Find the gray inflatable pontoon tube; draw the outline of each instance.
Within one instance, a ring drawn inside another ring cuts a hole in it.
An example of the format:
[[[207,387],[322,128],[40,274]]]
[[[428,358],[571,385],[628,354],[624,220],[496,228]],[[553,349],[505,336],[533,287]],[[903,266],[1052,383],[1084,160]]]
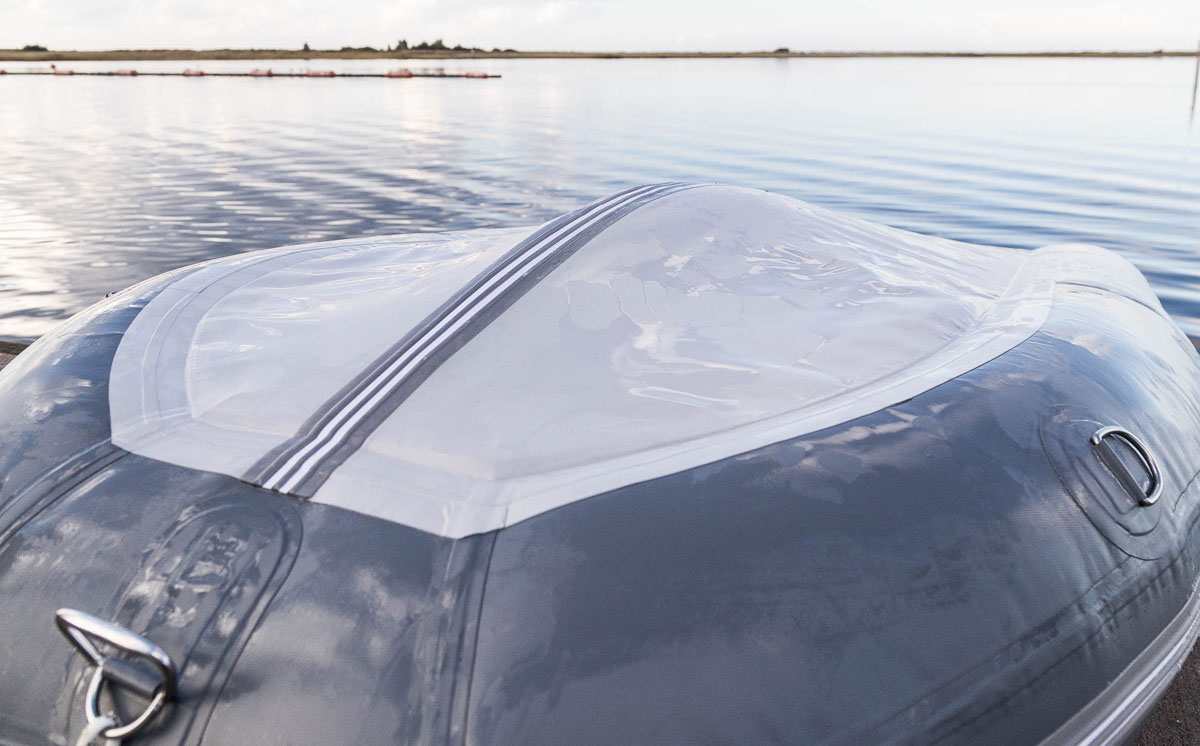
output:
[[[1071,243],[1030,251],[973,245],[882,227],[769,193],[720,185],[672,183],[630,188],[534,228],[366,238],[249,253],[183,268],[112,295],[26,349],[0,377],[0,743],[30,746],[119,737],[140,744],[631,744],[1118,744],[1131,740],[1197,638],[1200,566],[1200,371],[1196,353],[1131,263],[1101,248]]]

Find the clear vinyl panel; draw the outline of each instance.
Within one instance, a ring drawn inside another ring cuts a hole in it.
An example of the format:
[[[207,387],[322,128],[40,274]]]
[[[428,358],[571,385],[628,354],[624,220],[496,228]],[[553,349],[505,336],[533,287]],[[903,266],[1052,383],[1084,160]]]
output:
[[[1066,246],[1035,252],[969,245],[882,227],[754,190],[712,186],[669,195],[630,214],[590,241],[448,360],[387,419],[317,492],[315,499],[391,518],[426,530],[457,536],[498,528],[583,497],[689,468],[852,419],[906,399],[965,372],[1018,344],[1043,323],[1055,277],[1121,277],[1157,304],[1129,262],[1094,247]]]
[[[891,229],[755,190],[711,185],[661,185],[628,190],[541,228],[354,240],[261,253],[202,265],[171,284],[140,313],[122,340],[113,364],[110,393],[113,439],[122,448],[175,464],[224,473],[289,493],[254,472],[320,423],[338,436],[346,457],[328,462],[311,498],[453,538],[489,531],[591,495],[716,461],[850,420],[922,393],[1013,348],[1044,323],[1056,281],[1090,285],[1161,309],[1135,267],[1108,251],[1076,244],[1029,251],[970,245]],[[439,355],[388,407],[341,416],[369,399],[382,364],[434,318],[460,318],[468,334],[447,323],[420,339]],[[290,461],[320,465],[322,429]],[[498,300],[490,306],[475,300],[491,285]]]
[[[141,312],[124,336],[114,361],[110,389],[113,441],[123,448],[164,461],[241,477],[256,461],[294,435],[306,420],[388,347],[529,231],[524,228],[349,240],[262,252],[208,263],[169,286]]]

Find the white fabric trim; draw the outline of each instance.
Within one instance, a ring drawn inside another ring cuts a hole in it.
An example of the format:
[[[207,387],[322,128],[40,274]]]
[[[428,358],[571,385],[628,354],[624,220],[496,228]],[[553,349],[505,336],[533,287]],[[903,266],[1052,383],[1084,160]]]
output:
[[[593,495],[717,461],[853,420],[923,393],[1004,353],[1032,335],[1048,318],[1056,281],[1087,285],[1126,295],[1162,311],[1142,277],[1127,261],[1093,246],[1055,246],[1033,252],[966,245],[875,226],[779,197],[725,187],[702,187],[659,199],[595,237],[429,376],[317,490],[311,499],[453,538],[494,530]],[[114,361],[110,389],[114,444],[145,456],[241,478],[379,354],[529,232],[523,230],[367,240],[279,250],[210,264],[182,277],[147,305],[124,336]],[[596,292],[625,287],[667,288],[678,298],[700,297],[698,317],[680,322],[669,305],[652,312],[688,340],[688,359],[649,358],[632,366],[626,359],[644,344],[621,330],[641,318],[621,307],[597,322],[586,293],[563,308],[552,303],[595,279]],[[819,353],[789,373],[788,337],[816,332]],[[545,388],[520,393],[521,376],[540,369],[538,355],[548,355]],[[529,368],[495,369],[493,352],[508,349],[520,360],[528,348]],[[748,328],[742,336],[712,320],[714,307]],[[875,351],[855,342],[885,338],[888,332],[904,338]],[[508,393],[529,397],[529,404],[471,399]],[[589,368],[607,356],[624,360],[625,370]],[[560,345],[537,329],[572,328]],[[723,396],[734,396],[723,409],[705,409]],[[510,434],[499,412],[515,411]],[[636,399],[651,388],[670,395]],[[506,377],[508,388],[485,385]],[[654,389],[659,380],[684,382]]]
[[[529,231],[523,228],[347,240],[264,251],[203,263],[167,287],[142,310],[124,334],[111,368],[109,397],[113,443],[129,451],[171,463],[242,477],[258,460],[292,436],[309,415],[398,336]]]
[[[978,335],[958,340],[911,367],[848,398],[837,398],[798,412],[787,413],[713,435],[563,470],[507,479],[500,482],[454,479],[440,472],[433,481],[442,489],[421,496],[418,485],[426,482],[409,472],[404,500],[395,499],[395,479],[387,475],[387,462],[351,471],[356,464],[347,464],[313,497],[313,501],[349,509],[452,538],[459,538],[508,526],[587,497],[742,454],[772,444],[806,435],[874,412],[923,393],[1001,355],[1027,339],[1044,323],[1051,309],[1055,275],[1061,254],[1031,253],[1016,283],[1022,290],[1017,296],[1005,298],[978,328]],[[370,460],[369,452],[361,451],[353,459]],[[458,493],[452,502],[441,496],[451,491]]]

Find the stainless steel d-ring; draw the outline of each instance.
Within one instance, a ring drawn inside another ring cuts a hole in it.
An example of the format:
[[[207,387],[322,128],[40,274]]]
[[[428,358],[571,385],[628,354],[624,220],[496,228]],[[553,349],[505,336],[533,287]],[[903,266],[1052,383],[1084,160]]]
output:
[[[129,723],[110,727],[99,734],[106,739],[122,739],[131,736],[142,728],[161,711],[166,701],[174,697],[176,685],[176,670],[171,658],[163,649],[141,636],[96,616],[77,610],[64,608],[57,610],[55,619],[57,627],[79,651],[85,655],[96,668],[88,685],[85,702],[85,714],[90,724],[100,720],[100,694],[106,681],[123,685],[148,698],[150,702],[140,715]],[[146,660],[153,664],[156,672],[150,673],[123,660],[105,656],[93,640],[102,642],[129,655]]]
[[[1112,436],[1125,441],[1141,462],[1151,477],[1152,483],[1148,494],[1144,495],[1139,501],[1142,506],[1152,505],[1158,501],[1163,491],[1163,480],[1158,464],[1150,450],[1137,436],[1125,429],[1117,426],[1108,426],[1098,429],[1091,437],[1091,442],[1095,445],[1100,445],[1106,437]]]
[[[104,738],[118,740],[126,738],[141,730],[162,708],[166,700],[166,696],[164,690],[160,688],[153,696],[150,703],[137,718],[127,724],[110,727],[99,734]],[[97,668],[89,683],[85,703],[85,714],[89,722],[94,722],[100,719],[99,698],[103,684],[107,679],[102,668]]]

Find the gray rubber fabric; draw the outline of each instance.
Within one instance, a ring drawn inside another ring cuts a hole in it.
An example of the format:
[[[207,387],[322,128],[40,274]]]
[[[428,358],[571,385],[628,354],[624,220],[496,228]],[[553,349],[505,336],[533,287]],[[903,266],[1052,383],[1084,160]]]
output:
[[[1099,743],[1131,733],[1172,666],[1171,654],[1191,644],[1197,557],[1200,385],[1195,354],[1177,328],[1156,309],[1106,290],[1062,283],[1043,328],[1005,354],[919,396],[854,420],[716,462],[593,496],[495,532],[454,539],[125,452],[106,441],[106,376],[122,330],[146,303],[145,295],[118,296],[37,344],[0,375],[0,454],[9,466],[0,490],[0,723],[0,742],[25,746],[69,742],[83,729],[82,700],[92,669],[53,626],[54,610],[68,606],[109,619],[163,646],[179,668],[179,697],[136,742],[151,744],[331,743],[560,744],[783,742],[801,744],[990,744]],[[1089,435],[1112,423],[1138,434],[1160,467],[1164,495],[1147,507],[1098,457]],[[139,698],[117,689],[123,707],[137,708]]]
[[[1078,246],[1017,253],[895,233],[752,190],[670,184],[632,190],[542,229],[384,239],[287,249],[192,267],[113,295],[23,351],[0,375],[0,741],[27,746],[72,743],[87,726],[84,702],[97,668],[55,626],[57,609],[89,613],[161,647],[178,673],[176,697],[130,743],[242,746],[245,742],[488,745],[765,743],[826,744],[1112,744],[1131,737],[1196,636],[1200,558],[1200,359],[1133,269],[1109,252]],[[435,346],[435,369],[399,401],[309,497],[247,482],[245,469],[291,437],[341,390],[417,348],[415,331],[463,310],[464,325]],[[104,679],[103,702],[125,724],[147,704],[123,682],[158,675],[135,656],[118,656],[139,674]],[[613,218],[554,263],[529,252],[601,214]],[[347,355],[312,368],[287,364],[303,348]],[[467,301],[490,278],[510,278],[491,306]],[[253,417],[300,401],[312,406],[261,426]],[[226,451],[203,444],[227,430]]]

